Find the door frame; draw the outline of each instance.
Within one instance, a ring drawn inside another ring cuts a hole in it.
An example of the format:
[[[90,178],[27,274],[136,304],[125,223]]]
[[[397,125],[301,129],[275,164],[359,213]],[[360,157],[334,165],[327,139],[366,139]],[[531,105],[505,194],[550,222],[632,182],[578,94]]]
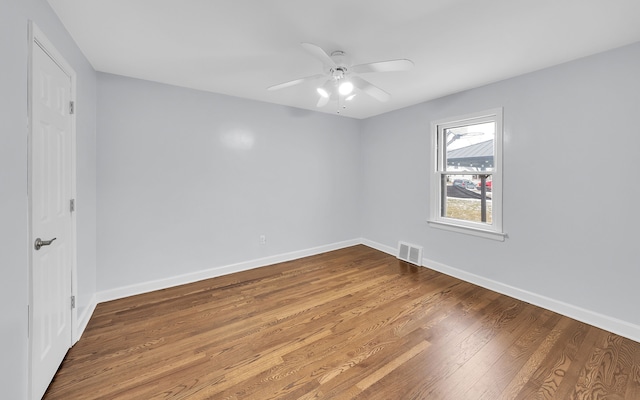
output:
[[[30,331],[33,324],[32,306],[34,297],[33,288],[33,255],[32,248],[35,238],[33,230],[32,198],[33,166],[32,149],[33,137],[32,100],[31,93],[33,86],[33,54],[35,46],[39,46],[62,70],[71,79],[71,90],[70,99],[74,104],[74,111],[71,115],[71,155],[71,199],[77,199],[76,182],[77,178],[76,165],[77,153],[76,142],[76,111],[77,107],[76,96],[76,73],[70,65],[32,20],[28,20],[28,54],[27,95],[27,145],[28,167],[27,182],[28,214],[28,251],[29,269],[28,332],[29,351],[28,370],[28,395],[31,400],[33,396],[32,355],[32,346],[33,336]],[[69,296],[73,296],[77,299],[77,233],[76,211],[71,213],[71,236],[69,240],[71,248],[71,292]],[[77,326],[77,302],[76,307],[70,308],[71,318],[70,317],[71,331],[70,345],[74,344],[79,340]]]

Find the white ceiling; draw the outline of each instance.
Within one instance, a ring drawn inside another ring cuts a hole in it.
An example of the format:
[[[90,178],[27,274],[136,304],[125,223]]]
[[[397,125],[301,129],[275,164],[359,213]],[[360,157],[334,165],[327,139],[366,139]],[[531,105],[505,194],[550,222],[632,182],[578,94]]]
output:
[[[365,118],[635,42],[640,41],[640,0],[251,0],[48,0],[93,67],[99,71],[334,114],[339,109],[334,101],[321,109],[316,108],[318,96],[314,88],[320,84],[307,83],[275,91],[265,90],[272,85],[322,72],[322,64],[300,46],[301,41],[317,44],[329,53],[335,50],[346,51],[350,65],[401,58],[411,59],[416,65],[408,72],[366,73],[363,77],[393,95],[389,102],[383,104],[361,93],[340,114],[356,118]]]

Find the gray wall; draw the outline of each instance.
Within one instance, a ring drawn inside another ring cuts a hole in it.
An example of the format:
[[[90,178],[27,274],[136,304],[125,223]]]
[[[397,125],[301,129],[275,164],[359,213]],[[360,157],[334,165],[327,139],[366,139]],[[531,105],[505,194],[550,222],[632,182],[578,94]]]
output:
[[[427,259],[520,289],[639,325],[640,317],[637,307],[640,302],[640,258],[638,240],[640,185],[634,172],[640,159],[640,43],[623,48],[379,116],[363,121],[362,150],[363,188],[361,236],[394,248],[401,239],[424,246]],[[427,226],[429,198],[429,167],[433,160],[429,150],[430,121],[488,109],[504,106],[504,229],[509,236],[504,243],[441,230]]]
[[[330,244],[358,237],[359,149],[359,121],[318,113],[100,73],[98,77],[98,195],[100,202],[98,213],[99,290],[108,290],[279,254]],[[267,245],[259,245],[260,234],[267,235]]]
[[[0,217],[0,267],[1,271],[0,286],[0,353],[0,385],[3,399],[25,399],[27,391],[27,371],[28,349],[27,327],[28,281],[28,262],[29,246],[27,233],[27,58],[28,54],[27,27],[28,20],[33,20],[73,67],[78,75],[77,141],[78,157],[78,212],[77,216],[78,232],[78,251],[79,307],[86,307],[95,292],[96,261],[95,240],[96,233],[95,136],[95,100],[96,94],[95,73],[46,2],[42,0],[30,0],[10,1],[3,0],[0,6],[0,51],[2,55],[0,79]]]

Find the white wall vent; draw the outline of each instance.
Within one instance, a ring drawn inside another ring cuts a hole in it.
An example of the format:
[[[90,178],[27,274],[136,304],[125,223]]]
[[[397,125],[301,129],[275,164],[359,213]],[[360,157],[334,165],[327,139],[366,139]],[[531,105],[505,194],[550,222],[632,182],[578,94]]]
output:
[[[398,247],[398,258],[421,267],[422,255],[423,247],[415,245],[400,241]]]

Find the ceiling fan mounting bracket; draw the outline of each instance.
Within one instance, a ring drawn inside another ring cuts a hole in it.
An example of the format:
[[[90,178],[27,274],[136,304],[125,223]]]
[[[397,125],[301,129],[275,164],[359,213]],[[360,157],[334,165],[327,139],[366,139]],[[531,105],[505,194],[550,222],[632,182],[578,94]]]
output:
[[[347,57],[345,52],[344,51],[336,50],[337,51],[333,51],[330,55],[331,60],[332,59],[336,66],[341,67],[343,67],[348,64],[347,61]]]

